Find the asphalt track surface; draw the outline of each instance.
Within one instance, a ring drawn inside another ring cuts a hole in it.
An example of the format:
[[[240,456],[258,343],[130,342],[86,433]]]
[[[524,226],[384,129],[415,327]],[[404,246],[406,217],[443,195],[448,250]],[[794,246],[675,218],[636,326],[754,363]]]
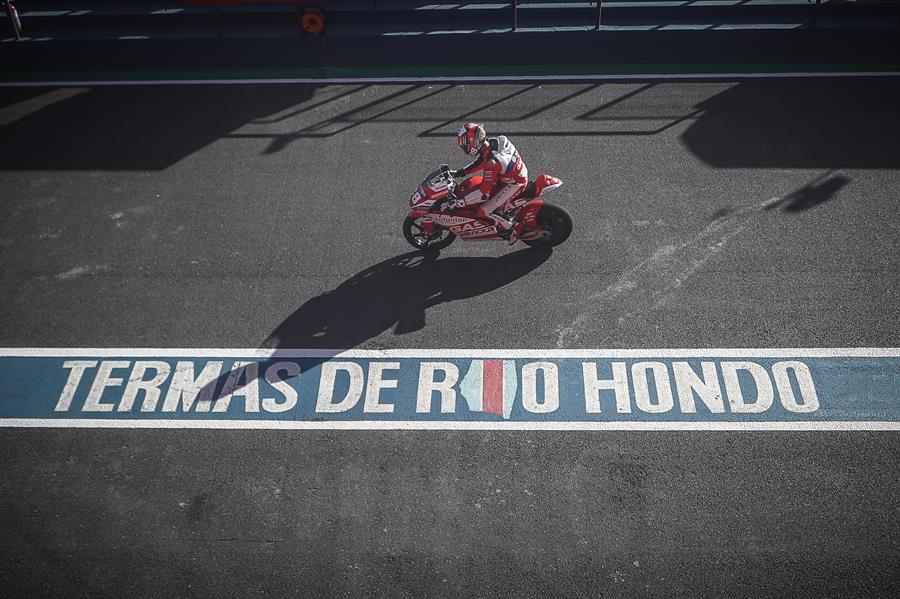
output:
[[[0,347],[558,348],[897,347],[900,316],[900,78],[770,80],[541,84],[281,85],[34,88],[0,89],[2,218],[0,225]],[[549,432],[201,431],[8,429],[0,431],[0,595],[7,596],[683,596],[897,596],[900,559],[900,443],[895,432]],[[414,256],[399,232],[408,194],[438,162],[463,163],[453,136],[460,123],[474,118],[513,139],[533,173],[548,171],[566,182],[552,196],[575,217],[575,233],[552,253],[459,241],[436,257]]]

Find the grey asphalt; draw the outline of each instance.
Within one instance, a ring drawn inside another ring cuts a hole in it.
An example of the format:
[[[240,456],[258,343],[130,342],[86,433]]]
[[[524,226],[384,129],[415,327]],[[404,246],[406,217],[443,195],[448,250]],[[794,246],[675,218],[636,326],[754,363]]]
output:
[[[193,347],[508,348],[895,347],[900,323],[900,78],[823,79],[488,85],[420,84],[319,86],[287,85],[24,88],[0,90],[0,347]],[[0,595],[7,596],[713,596],[895,596],[900,586],[900,524],[897,433],[700,432],[584,433],[15,430],[0,430]],[[474,118],[514,140],[533,174],[548,171],[565,181],[549,198],[569,208],[576,223],[571,240],[549,253],[460,240],[436,257],[414,256],[399,232],[408,194],[439,162],[464,163],[454,139],[458,124]]]

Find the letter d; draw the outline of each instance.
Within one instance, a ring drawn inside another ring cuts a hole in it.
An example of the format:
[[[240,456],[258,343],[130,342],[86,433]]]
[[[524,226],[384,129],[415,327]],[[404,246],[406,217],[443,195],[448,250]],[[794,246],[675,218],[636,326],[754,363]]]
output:
[[[362,368],[354,362],[326,362],[322,364],[320,381],[316,407],[316,413],[329,413],[344,412],[355,406],[361,397],[364,384],[364,374]],[[346,372],[349,377],[349,387],[344,398],[338,402],[333,401],[335,382],[338,371]]]

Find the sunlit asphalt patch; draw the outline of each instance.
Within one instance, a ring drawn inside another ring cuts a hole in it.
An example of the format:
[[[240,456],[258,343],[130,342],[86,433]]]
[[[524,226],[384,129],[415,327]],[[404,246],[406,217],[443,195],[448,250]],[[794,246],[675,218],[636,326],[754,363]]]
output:
[[[564,350],[411,350],[330,352],[320,350],[0,349],[0,427],[237,428],[262,429],[621,430],[900,430],[900,348],[858,348],[852,349]]]

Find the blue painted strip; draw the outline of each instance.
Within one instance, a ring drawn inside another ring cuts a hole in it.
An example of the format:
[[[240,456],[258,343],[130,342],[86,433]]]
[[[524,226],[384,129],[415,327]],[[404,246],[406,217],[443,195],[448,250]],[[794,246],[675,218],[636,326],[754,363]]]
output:
[[[229,351],[219,355],[131,355],[119,349],[101,356],[94,350],[84,355],[0,355],[0,422],[8,426],[28,420],[57,421],[108,419],[125,422],[154,421],[241,421],[339,423],[366,422],[451,423],[671,423],[859,422],[900,423],[900,356],[772,356],[708,355],[617,357],[592,357],[581,352],[572,357],[519,357],[497,354],[510,365],[506,373],[516,375],[511,407],[502,414],[484,412],[481,403],[471,399],[472,389],[481,389],[481,368],[472,368],[474,357],[459,357],[459,352],[424,352],[419,358],[406,351],[403,357],[260,357],[250,350],[244,359]]]

